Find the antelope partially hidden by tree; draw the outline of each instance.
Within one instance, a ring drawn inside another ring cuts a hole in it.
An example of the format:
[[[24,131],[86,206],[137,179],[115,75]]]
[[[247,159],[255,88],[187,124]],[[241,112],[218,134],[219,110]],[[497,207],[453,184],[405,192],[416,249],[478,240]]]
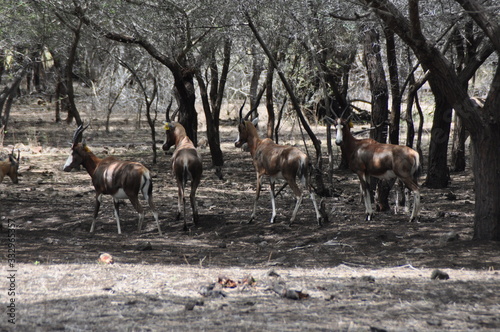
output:
[[[203,170],[201,157],[195,147],[193,143],[186,134],[186,130],[180,123],[172,122],[166,122],[164,128],[166,132],[166,137],[165,142],[162,148],[166,153],[171,146],[175,146],[175,151],[172,156],[171,162],[172,166],[172,171],[177,183],[178,189],[178,209],[177,220],[179,220],[182,212],[184,217],[184,224],[183,229],[187,232],[186,215],[186,208],[185,189],[188,181],[191,180],[190,200],[193,216],[193,222],[196,226],[199,220],[196,199],[196,192],[201,180]]]
[[[0,161],[0,183],[2,182],[5,176],[9,176],[14,184],[18,184],[18,177],[20,176],[18,173],[20,157],[20,150],[18,153],[17,159],[14,154],[14,147],[9,155],[8,153],[8,161]]]
[[[302,200],[302,191],[296,183],[297,176],[308,190],[315,209],[318,225],[321,225],[321,216],[315,199],[315,195],[310,184],[310,169],[311,165],[308,156],[297,148],[287,145],[278,145],[268,138],[260,139],[256,127],[258,120],[257,118],[252,122],[246,120],[252,111],[242,118],[244,103],[239,112],[240,122],[238,127],[239,135],[235,143],[235,147],[240,147],[245,143],[247,143],[256,172],[257,179],[256,184],[256,195],[252,214],[250,218],[250,222],[255,218],[257,205],[260,194],[262,176],[266,175],[270,177],[270,189],[272,209],[272,216],[270,222],[274,223],[276,218],[275,195],[275,182],[277,178],[284,178],[292,190],[296,199],[296,204],[290,220],[290,224],[294,222]]]
[[[141,193],[153,211],[154,217],[156,221],[159,233],[161,235],[161,230],[157,213],[152,194],[153,186],[149,170],[144,166],[137,162],[125,161],[119,160],[111,156],[103,159],[99,158],[92,153],[85,143],[79,143],[79,139],[84,131],[88,126],[80,125],[75,132],[73,138],[71,153],[62,169],[67,172],[82,165],[91,177],[96,193],[96,197],[94,214],[90,232],[94,232],[95,225],[103,195],[111,195],[113,198],[115,218],[117,222],[118,234],[121,234],[120,220],[119,215],[119,200],[128,198],[139,215],[138,226],[138,231],[141,230],[144,217],[144,212],[139,200],[139,194]]]
[[[366,211],[366,220],[370,220],[373,216],[369,184],[369,177],[372,176],[381,179],[388,180],[398,178],[414,193],[414,202],[410,222],[419,218],[420,204],[420,190],[417,181],[421,167],[418,153],[409,147],[397,145],[380,143],[372,139],[356,139],[349,130],[353,126],[349,120],[339,119],[338,120],[328,119],[335,125],[337,132],[336,139],[336,143],[341,149],[343,156],[348,163],[351,170],[358,175],[360,182],[361,193],[364,199]]]

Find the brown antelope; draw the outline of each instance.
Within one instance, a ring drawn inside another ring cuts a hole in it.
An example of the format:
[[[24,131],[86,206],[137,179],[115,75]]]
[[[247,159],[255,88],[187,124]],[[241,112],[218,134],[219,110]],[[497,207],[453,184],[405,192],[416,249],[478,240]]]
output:
[[[144,212],[138,198],[140,192],[148,203],[153,212],[160,236],[162,234],[156,209],[153,200],[152,192],[153,188],[149,170],[139,162],[122,161],[111,156],[103,159],[96,157],[84,143],[78,143],[79,139],[83,132],[88,126],[84,127],[81,124],[74,133],[71,153],[62,169],[67,172],[82,165],[87,171],[91,178],[96,191],[96,197],[94,214],[90,232],[94,232],[95,225],[103,195],[110,195],[113,197],[115,218],[117,222],[118,234],[121,234],[119,214],[119,200],[128,198],[139,215],[138,227],[138,231],[141,230],[144,217]]]
[[[178,209],[177,220],[179,220],[182,212],[184,217],[184,231],[187,231],[186,216],[186,207],[185,190],[188,180],[191,180],[190,200],[193,216],[193,223],[196,225],[199,219],[195,196],[198,187],[200,183],[203,170],[201,157],[195,147],[192,141],[187,137],[185,129],[180,123],[172,122],[166,122],[164,128],[166,132],[166,137],[165,142],[162,148],[166,153],[171,146],[175,146],[175,151],[172,156],[171,162],[172,166],[172,171],[177,183],[178,189]]]
[[[291,225],[295,219],[302,200],[302,191],[296,183],[297,176],[308,190],[315,209],[317,222],[321,227],[321,215],[316,204],[315,195],[310,184],[310,164],[308,156],[297,148],[287,145],[278,145],[268,138],[260,139],[256,127],[258,120],[257,118],[252,122],[245,120],[252,111],[243,118],[242,115],[243,105],[240,111],[239,135],[235,143],[235,147],[240,147],[245,143],[247,143],[256,172],[257,179],[256,184],[256,195],[252,214],[250,218],[250,222],[255,218],[257,203],[260,195],[262,175],[266,175],[270,177],[270,189],[272,209],[272,216],[270,222],[274,223],[276,218],[275,197],[275,182],[277,178],[284,178],[292,190],[296,199],[296,204],[290,220]]]
[[[397,145],[380,143],[372,139],[356,139],[350,131],[352,124],[347,120],[341,119],[337,121],[332,119],[337,131],[336,140],[336,144],[341,147],[341,151],[351,170],[359,176],[361,193],[364,199],[366,211],[366,220],[371,220],[373,213],[371,202],[369,186],[369,177],[372,176],[381,179],[388,180],[398,178],[414,193],[414,203],[410,221],[415,220],[419,218],[420,204],[420,190],[417,181],[420,170],[419,154],[414,150],[408,147]]]
[[[17,159],[14,154],[14,149],[12,149],[12,153],[8,154],[8,161],[0,161],[0,183],[2,182],[5,176],[9,176],[14,184],[18,184],[18,177],[20,176],[18,173],[20,157],[20,150],[18,153]]]

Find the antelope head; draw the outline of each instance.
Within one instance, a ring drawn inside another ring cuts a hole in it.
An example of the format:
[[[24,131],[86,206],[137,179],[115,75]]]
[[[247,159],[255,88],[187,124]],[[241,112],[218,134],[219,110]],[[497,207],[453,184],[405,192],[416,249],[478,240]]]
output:
[[[88,149],[85,144],[79,144],[79,142],[85,129],[90,125],[90,123],[84,127],[82,123],[75,131],[72,141],[71,153],[68,157],[63,167],[63,171],[70,172],[74,168],[78,168],[82,164],[83,160],[83,150],[87,151]]]

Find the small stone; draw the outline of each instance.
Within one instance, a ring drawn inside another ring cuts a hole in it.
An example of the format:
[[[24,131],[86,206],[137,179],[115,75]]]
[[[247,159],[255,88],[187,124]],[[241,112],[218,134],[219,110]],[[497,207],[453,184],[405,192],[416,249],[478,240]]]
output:
[[[365,276],[363,276],[360,278],[361,280],[362,281],[370,283],[374,283],[375,282],[375,278],[373,276],[367,275]]]
[[[138,244],[136,248],[137,251],[146,251],[153,250],[153,248],[150,242],[149,241],[147,242],[143,242]]]
[[[433,271],[431,275],[431,279],[436,280],[436,279],[443,280],[448,280],[450,278],[448,274],[445,272],[441,271],[437,269]]]

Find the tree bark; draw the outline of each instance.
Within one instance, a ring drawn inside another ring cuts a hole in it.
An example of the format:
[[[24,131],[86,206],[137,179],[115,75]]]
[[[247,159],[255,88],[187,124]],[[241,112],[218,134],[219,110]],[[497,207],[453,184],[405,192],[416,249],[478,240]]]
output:
[[[74,35],[73,41],[69,51],[68,60],[66,64],[65,71],[65,78],[64,82],[67,95],[68,109],[68,115],[66,121],[69,125],[75,118],[76,123],[78,126],[82,124],[81,118],[76,106],[75,101],[73,85],[73,70],[74,64],[76,60],[76,53],[78,45],[80,38],[81,28],[83,23],[82,20],[79,20],[78,26],[72,30]]]
[[[500,207],[499,209],[500,186],[498,182],[500,166],[500,148],[498,142],[500,142],[500,127],[498,123],[492,123],[483,127],[483,133],[473,140],[473,157],[474,161],[473,163],[475,202],[475,210],[474,233],[473,238],[477,240],[491,240],[500,241]]]
[[[434,82],[438,79],[430,77],[429,81],[435,98],[435,108],[429,148],[428,165],[428,170],[426,179],[424,185],[430,188],[438,189],[447,187],[450,179],[449,170],[447,163],[448,150],[448,146],[450,134],[452,111],[452,107],[448,101],[444,93]]]
[[[461,172],[465,171],[466,166],[465,153],[465,143],[467,136],[465,127],[463,126],[461,118],[456,115],[455,112],[454,119],[453,142],[452,146],[451,159],[451,172]]]
[[[268,116],[268,120],[266,134],[267,138],[273,140],[273,136],[275,123],[275,114],[274,109],[273,92],[273,88],[274,68],[269,60],[269,64],[266,77],[266,107]]]
[[[399,145],[399,130],[401,114],[401,101],[402,99],[399,84],[399,78],[395,39],[394,32],[384,26],[384,32],[386,40],[387,57],[390,86],[392,101],[390,116],[389,137],[389,143]]]

